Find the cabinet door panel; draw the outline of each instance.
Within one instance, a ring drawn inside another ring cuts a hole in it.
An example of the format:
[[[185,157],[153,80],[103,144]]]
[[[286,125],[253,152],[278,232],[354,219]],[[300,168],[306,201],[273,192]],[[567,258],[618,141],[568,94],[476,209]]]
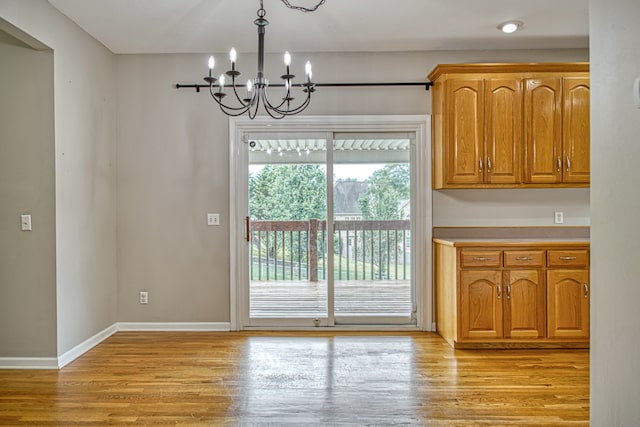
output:
[[[461,270],[460,275],[460,338],[472,339],[476,338],[487,339],[502,337],[502,298],[501,275],[500,270],[490,271],[469,271]]]
[[[561,83],[561,78],[542,78],[538,79],[525,79],[524,110],[525,145],[525,183],[559,183],[562,178],[562,149],[561,140],[562,136]]]
[[[589,274],[588,270],[547,270],[548,299],[548,338],[589,338]]]
[[[483,89],[484,83],[482,79],[453,79],[446,82],[446,105],[444,114],[446,118],[446,133],[445,137],[446,145],[445,151],[447,183],[452,184],[471,184],[483,182],[484,164],[481,165],[483,152],[483,127],[484,117],[483,106],[484,102],[483,95]]]
[[[486,182],[498,184],[517,184],[521,182],[522,144],[522,79],[491,79],[485,81],[486,92],[485,107],[486,120],[485,125],[485,170]]]
[[[563,148],[564,160],[563,181],[571,183],[590,183],[590,91],[589,78],[571,77],[563,79],[563,98],[564,102],[563,115]]]
[[[520,270],[504,271],[504,284],[505,288],[504,301],[504,338],[541,338],[545,337],[546,315],[546,293],[543,270]]]

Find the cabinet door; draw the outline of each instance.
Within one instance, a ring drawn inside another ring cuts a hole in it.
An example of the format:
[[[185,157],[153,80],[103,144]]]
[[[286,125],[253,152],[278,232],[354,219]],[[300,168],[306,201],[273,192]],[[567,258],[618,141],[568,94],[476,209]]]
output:
[[[533,269],[531,270],[513,270],[504,272],[503,290],[504,310],[504,338],[541,338],[545,337],[546,315],[546,292],[543,269]]]
[[[460,305],[459,309],[460,325],[459,338],[464,339],[482,339],[501,338],[503,333],[501,270],[480,271],[466,270],[461,270],[459,285]]]
[[[590,94],[589,79],[580,77],[569,77],[563,79],[563,151],[564,159],[563,182],[572,183],[590,183]]]
[[[562,146],[561,142],[562,134],[562,105],[561,78],[540,78],[538,79],[525,79],[524,111],[525,154],[524,158],[525,174],[524,183],[545,184],[562,182]]]
[[[588,270],[547,270],[548,302],[547,312],[548,316],[548,338],[589,338],[589,274]]]
[[[484,115],[483,108],[484,100],[483,89],[484,83],[482,79],[452,79],[446,81],[446,102],[444,114],[446,123],[445,128],[445,145],[446,179],[448,184],[475,184],[483,182],[484,166],[482,158],[483,152],[483,131]]]
[[[521,79],[490,79],[485,81],[485,113],[486,117],[485,124],[485,181],[494,184],[519,184],[521,180],[521,172],[522,154],[521,150],[523,129],[522,124],[522,104],[523,100]]]

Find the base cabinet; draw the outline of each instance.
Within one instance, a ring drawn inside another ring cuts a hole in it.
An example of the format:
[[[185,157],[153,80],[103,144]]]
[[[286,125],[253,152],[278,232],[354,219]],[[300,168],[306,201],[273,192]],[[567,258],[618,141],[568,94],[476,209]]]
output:
[[[539,246],[481,247],[476,246],[469,248],[459,243],[453,244],[436,240],[434,245],[437,331],[455,348],[491,347],[498,348],[532,347],[537,348],[553,347],[586,348],[589,343],[589,245],[544,247]]]

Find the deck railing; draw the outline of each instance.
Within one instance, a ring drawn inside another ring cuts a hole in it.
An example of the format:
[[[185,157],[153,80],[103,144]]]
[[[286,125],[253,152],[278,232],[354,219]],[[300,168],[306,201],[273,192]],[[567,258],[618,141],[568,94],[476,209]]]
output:
[[[410,220],[340,220],[334,222],[334,231],[331,242],[334,248],[334,278],[340,280],[408,280],[410,275]],[[251,240],[251,280],[267,281],[272,280],[305,280],[316,282],[327,278],[328,235],[326,221],[314,219],[306,221],[250,221]]]

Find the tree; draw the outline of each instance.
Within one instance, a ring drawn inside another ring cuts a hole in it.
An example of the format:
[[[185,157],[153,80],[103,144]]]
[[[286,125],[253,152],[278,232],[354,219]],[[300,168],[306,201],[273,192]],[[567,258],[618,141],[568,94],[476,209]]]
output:
[[[368,187],[364,195],[360,198],[358,202],[364,219],[381,220],[404,219],[405,213],[400,207],[400,202],[410,198],[410,169],[408,164],[393,164],[391,165],[385,165],[382,169],[376,170],[367,181]]]
[[[287,164],[285,165],[267,165],[257,174],[249,178],[249,192],[251,211],[251,217],[255,220],[270,220],[275,221],[319,219],[326,219],[326,174],[320,165],[306,164]]]
[[[367,182],[367,190],[360,198],[358,202],[364,219],[371,220],[397,220],[406,219],[407,212],[402,208],[401,203],[410,198],[410,166],[406,164],[389,164],[374,172]],[[358,233],[359,241],[365,240],[362,244],[366,247],[373,247],[373,251],[367,255],[365,261],[371,262],[377,266],[379,277],[384,278],[389,275],[388,266],[392,254],[396,255],[402,246],[398,243],[399,237],[397,232],[391,235],[379,232],[377,237],[372,233]],[[389,244],[394,245],[399,249],[388,251]],[[407,235],[402,234],[402,238],[406,239]]]
[[[249,194],[252,220],[279,221],[307,221],[311,219],[326,220],[326,175],[321,166],[309,164],[283,164],[281,165],[266,165],[258,174],[249,176]],[[252,245],[252,257],[259,253],[268,255],[276,267],[280,262],[283,267],[285,260],[289,254],[301,254],[295,261],[302,263],[307,262],[307,248],[304,242],[300,248],[298,240],[289,238],[279,242],[279,246],[276,254],[275,248],[276,232],[270,231],[258,248],[254,241]],[[287,256],[282,258],[282,248]],[[320,239],[317,244],[321,245]]]

